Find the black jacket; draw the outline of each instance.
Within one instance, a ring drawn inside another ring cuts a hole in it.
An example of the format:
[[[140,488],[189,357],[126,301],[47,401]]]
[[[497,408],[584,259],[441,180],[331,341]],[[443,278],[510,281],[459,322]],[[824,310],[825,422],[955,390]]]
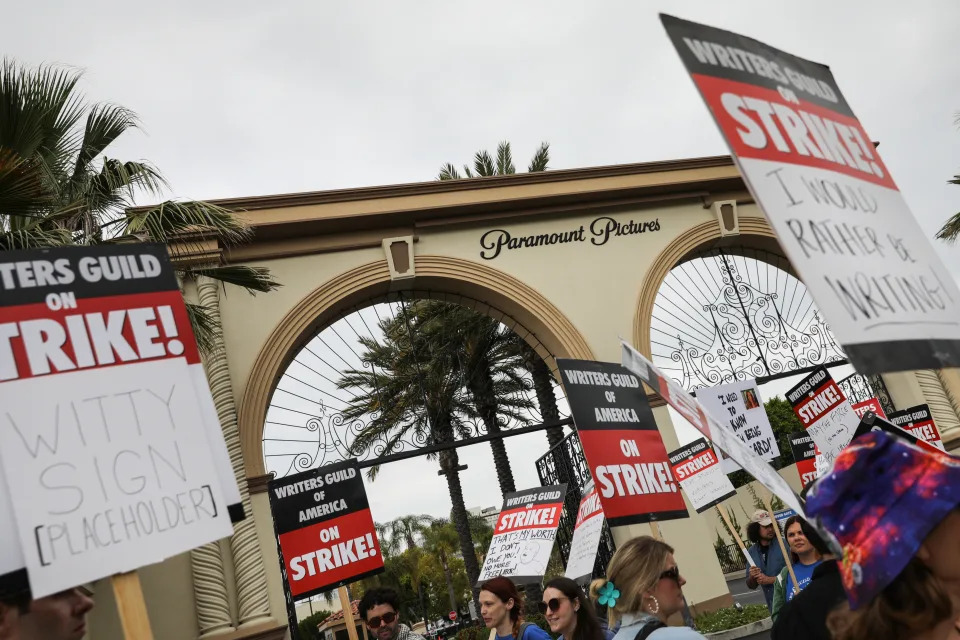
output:
[[[847,598],[842,583],[837,561],[825,561],[815,568],[810,582],[805,589],[783,607],[772,629],[771,640],[832,640],[826,625],[826,620],[829,613]]]

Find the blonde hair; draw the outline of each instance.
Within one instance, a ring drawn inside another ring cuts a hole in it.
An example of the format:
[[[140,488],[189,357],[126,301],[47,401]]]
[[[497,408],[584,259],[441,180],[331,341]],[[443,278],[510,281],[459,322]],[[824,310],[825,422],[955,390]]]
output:
[[[590,597],[595,600],[599,597],[601,588],[610,580],[621,594],[613,607],[607,606],[608,622],[612,628],[624,615],[641,611],[643,594],[656,586],[666,565],[669,554],[675,550],[667,544],[649,536],[642,536],[630,540],[616,551],[607,568],[607,577],[593,580],[590,586]]]

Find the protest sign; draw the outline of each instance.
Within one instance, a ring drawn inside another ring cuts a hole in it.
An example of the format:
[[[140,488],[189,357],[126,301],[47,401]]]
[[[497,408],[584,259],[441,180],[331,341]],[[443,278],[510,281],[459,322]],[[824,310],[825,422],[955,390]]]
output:
[[[781,530],[783,530],[785,524],[788,519],[798,514],[791,509],[783,509],[773,513],[773,517],[778,524]]]
[[[733,433],[765,460],[771,461],[780,455],[778,444],[761,399],[755,379],[747,379],[704,389],[698,390],[696,397],[703,406],[714,415],[722,417],[729,425]],[[722,466],[724,473],[730,473],[740,468],[732,459],[722,457]]]
[[[852,408],[857,417],[859,418],[869,411],[886,420],[887,417],[878,398],[873,397],[866,400],[852,405]]]
[[[816,450],[816,446],[813,440],[809,434],[803,433],[791,435],[790,442],[793,456],[796,464],[802,487],[805,487],[817,478]]]
[[[642,380],[720,450],[739,464],[752,476],[800,514],[804,513],[800,498],[770,464],[765,461],[733,434],[729,432],[729,427],[708,411],[690,394],[671,378],[659,371],[651,361],[637,351],[629,344],[621,340],[623,366]]]
[[[0,257],[0,459],[33,597],[39,597],[113,574],[126,572],[232,534],[226,493],[233,490],[239,503],[233,472],[218,468],[217,458],[229,461],[220,435],[221,452],[214,451],[200,398],[190,368],[201,364],[183,301],[164,245],[138,244],[5,252]]]
[[[862,417],[854,436],[856,438],[872,431],[882,431],[900,438],[909,442],[922,449],[932,451],[941,452],[941,449],[932,444],[892,423],[879,417],[871,412],[868,412]]]
[[[719,458],[703,437],[670,453],[669,460],[674,475],[697,512],[701,513],[729,498],[736,495],[736,490],[721,467]]]
[[[820,366],[785,394],[801,423],[816,445],[824,467],[829,467],[842,449],[851,441],[860,421],[840,388],[833,379],[825,367]]]
[[[939,431],[934,422],[928,404],[922,404],[900,411],[894,412],[889,416],[888,421],[895,425],[943,451],[945,451]],[[876,412],[879,417],[884,418],[880,413]]]
[[[596,561],[597,552],[603,531],[604,514],[600,500],[592,479],[585,487],[579,507],[573,534],[565,572],[565,576],[583,584],[591,579]]]
[[[884,163],[840,91],[828,67],[786,53],[751,38],[661,14],[663,25],[720,129],[752,195],[765,214],[788,258],[810,291],[850,361],[861,374],[960,366],[960,290],[910,211]]]
[[[618,364],[576,360],[557,359],[561,378],[586,459],[599,492],[605,516],[612,526],[689,517],[676,481],[671,473],[667,454],[640,380]]]
[[[539,584],[546,569],[553,546],[566,492],[566,484],[531,488],[530,490],[506,494],[483,565],[478,584],[498,576],[508,577],[516,584]]]
[[[352,459],[272,480],[268,484],[269,499],[279,546],[286,588],[293,598],[305,598],[383,571],[384,563],[357,459]]]

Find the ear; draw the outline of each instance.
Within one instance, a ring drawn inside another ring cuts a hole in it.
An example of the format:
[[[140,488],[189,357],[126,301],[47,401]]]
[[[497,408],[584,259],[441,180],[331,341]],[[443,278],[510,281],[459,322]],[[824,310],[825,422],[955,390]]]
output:
[[[916,553],[916,557],[925,565],[929,567],[930,565],[930,561],[932,558],[932,554],[925,540]]]
[[[509,598],[507,602],[505,603],[508,611],[512,611],[516,604],[513,598]]]

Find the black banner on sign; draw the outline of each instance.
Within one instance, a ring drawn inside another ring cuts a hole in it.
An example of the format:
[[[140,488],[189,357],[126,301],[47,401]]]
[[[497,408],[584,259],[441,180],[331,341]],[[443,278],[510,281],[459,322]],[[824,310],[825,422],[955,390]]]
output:
[[[268,482],[268,489],[275,530],[278,538],[285,590],[293,600],[306,598],[383,571],[384,564],[358,463],[355,458]]]

